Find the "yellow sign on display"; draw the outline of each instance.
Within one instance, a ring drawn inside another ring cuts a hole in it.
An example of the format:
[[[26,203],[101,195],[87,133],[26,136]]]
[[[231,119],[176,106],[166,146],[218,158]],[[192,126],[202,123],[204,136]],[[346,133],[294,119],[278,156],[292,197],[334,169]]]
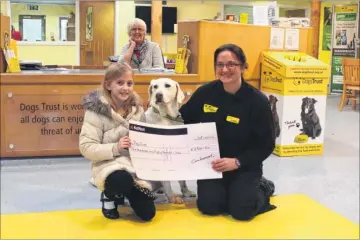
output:
[[[268,97],[274,121],[274,125],[276,136],[275,148],[273,153],[279,156],[289,156],[318,155],[323,153],[324,130],[326,111],[326,102],[330,72],[330,66],[319,61],[303,53],[285,52],[265,52],[262,59],[261,80],[261,91]]]
[[[5,32],[4,35],[4,47],[2,50],[4,54],[7,66],[6,72],[11,73],[16,73],[21,71],[17,53],[17,45],[16,40],[10,39],[10,37],[9,33]]]
[[[330,76],[330,66],[324,63],[319,60],[305,54],[306,53],[292,52],[265,52],[262,59],[263,65],[272,69],[272,70],[277,72],[281,75],[287,77],[312,77],[321,78]]]
[[[184,35],[183,38],[183,46],[182,48],[178,48],[176,59],[175,68],[175,73],[182,74],[186,74],[188,73],[188,69],[187,67],[189,58],[191,54],[191,52],[188,48],[188,42],[190,41],[190,37],[188,35]]]
[[[239,22],[243,24],[248,24],[248,14],[246,13],[241,13],[239,17],[240,21]]]
[[[187,49],[183,48],[178,48],[178,51],[176,59],[175,68],[175,73],[179,73],[180,74],[185,73],[187,72],[186,61],[186,57]]]
[[[342,6],[336,6],[335,8],[335,12],[337,13],[341,12],[352,13],[357,13],[358,9],[358,7],[354,5],[344,5]]]
[[[271,69],[267,67],[263,67],[261,74],[261,90],[269,92],[289,96],[294,95],[298,95],[300,96],[305,94],[308,95],[326,95],[328,90],[327,85],[329,82],[328,78],[314,78],[294,77],[292,78],[288,77],[284,77],[277,72],[275,72]]]
[[[303,144],[285,145],[281,145],[277,144],[275,147],[274,154],[285,157],[296,156],[316,155],[320,155],[323,154],[323,144]]]

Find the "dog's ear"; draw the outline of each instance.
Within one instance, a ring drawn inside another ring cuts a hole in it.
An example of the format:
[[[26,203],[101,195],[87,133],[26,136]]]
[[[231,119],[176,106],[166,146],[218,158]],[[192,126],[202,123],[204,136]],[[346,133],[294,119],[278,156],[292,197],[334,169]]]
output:
[[[177,87],[176,95],[176,99],[178,104],[181,104],[185,98],[185,96],[183,92],[180,87],[179,83],[176,83],[176,89]]]
[[[152,86],[153,80],[151,80],[148,88],[148,96],[149,102],[151,100],[152,92]]]
[[[312,98],[314,104],[318,101],[314,98]]]
[[[275,98],[275,102],[279,102],[278,101],[277,97],[273,97]]]

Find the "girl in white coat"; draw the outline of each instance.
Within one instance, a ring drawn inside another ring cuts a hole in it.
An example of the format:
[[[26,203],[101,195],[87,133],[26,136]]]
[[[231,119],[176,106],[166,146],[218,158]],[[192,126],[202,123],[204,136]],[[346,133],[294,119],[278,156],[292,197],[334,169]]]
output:
[[[128,136],[129,130],[129,120],[139,120],[144,112],[142,102],[140,98],[134,91],[133,73],[131,67],[125,63],[117,63],[109,66],[105,74],[104,80],[101,88],[92,92],[84,98],[84,103],[85,113],[84,120],[79,138],[79,145],[80,151],[83,156],[91,161],[92,171],[92,175],[95,184],[101,191],[102,211],[105,218],[116,219],[120,217],[116,206],[123,204],[125,196],[129,201],[130,205],[138,217],[145,221],[151,220],[155,215],[154,197],[151,192],[151,184],[143,180],[137,179],[129,154],[129,149],[131,142]]]

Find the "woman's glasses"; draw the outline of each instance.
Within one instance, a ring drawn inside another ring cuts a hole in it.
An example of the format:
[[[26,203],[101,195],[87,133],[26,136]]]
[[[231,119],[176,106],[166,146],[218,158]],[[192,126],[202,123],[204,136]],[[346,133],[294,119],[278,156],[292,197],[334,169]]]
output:
[[[241,65],[241,64],[234,62],[229,62],[227,63],[216,63],[215,66],[217,69],[223,69],[226,65],[226,68],[230,69],[234,69],[236,67]]]
[[[132,28],[131,31],[134,32],[138,31],[139,32],[144,32],[145,30],[141,28]]]

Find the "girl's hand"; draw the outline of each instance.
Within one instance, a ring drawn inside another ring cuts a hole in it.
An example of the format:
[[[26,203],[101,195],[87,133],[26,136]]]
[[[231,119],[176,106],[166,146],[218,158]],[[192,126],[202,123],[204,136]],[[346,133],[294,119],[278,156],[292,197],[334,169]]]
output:
[[[212,167],[215,171],[219,172],[223,172],[230,171],[237,169],[238,167],[236,163],[236,159],[234,158],[222,158],[220,159],[214,160],[212,163]]]
[[[127,136],[123,137],[119,140],[119,141],[117,145],[117,147],[119,152],[126,148],[130,148],[131,146],[131,141],[129,137]]]

